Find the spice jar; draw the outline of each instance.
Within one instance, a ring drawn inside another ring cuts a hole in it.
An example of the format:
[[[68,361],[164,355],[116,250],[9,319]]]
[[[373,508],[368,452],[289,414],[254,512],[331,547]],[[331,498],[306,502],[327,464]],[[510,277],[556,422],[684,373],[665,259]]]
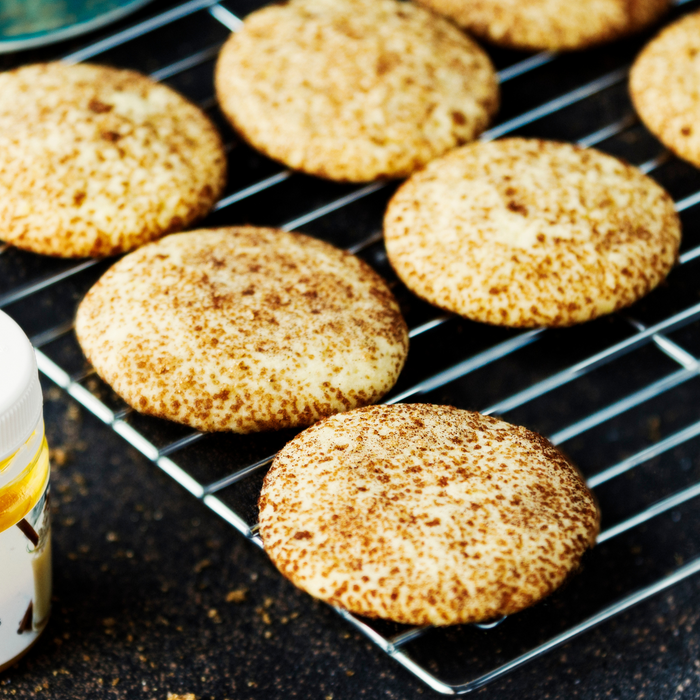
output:
[[[44,433],[41,390],[34,351],[24,332],[9,316],[0,311],[0,672],[12,664],[30,648],[46,626],[50,610],[51,590],[51,555],[49,501],[49,467],[48,448]]]

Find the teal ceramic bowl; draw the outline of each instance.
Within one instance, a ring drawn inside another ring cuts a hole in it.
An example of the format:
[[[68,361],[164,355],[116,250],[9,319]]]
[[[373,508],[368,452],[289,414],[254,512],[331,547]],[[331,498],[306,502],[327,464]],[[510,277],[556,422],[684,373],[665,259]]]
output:
[[[52,43],[85,33],[112,22],[145,5],[152,0],[0,0],[0,54]]]

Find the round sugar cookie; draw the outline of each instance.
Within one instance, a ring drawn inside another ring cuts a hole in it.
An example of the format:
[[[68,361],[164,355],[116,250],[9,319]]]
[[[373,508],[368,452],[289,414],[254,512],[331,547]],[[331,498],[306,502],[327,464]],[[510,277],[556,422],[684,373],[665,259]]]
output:
[[[115,264],[93,287],[79,306],[75,328],[80,345],[100,376],[136,410],[209,431],[249,432],[308,425],[324,416],[374,402],[393,386],[405,361],[408,345],[407,329],[399,308],[383,280],[359,258],[306,235],[253,227],[190,231],[170,236],[136,250]]]
[[[0,238],[15,246],[38,253],[64,257],[105,256],[127,251],[166,233],[179,230],[206,214],[222,192],[225,183],[226,157],[217,131],[203,112],[173,90],[135,72],[96,65],[51,63],[32,65],[0,73]]]
[[[646,46],[636,60],[630,74],[630,91],[634,106],[648,129],[678,156],[700,168],[700,12],[694,12],[668,27]]]
[[[260,498],[260,533],[269,556],[287,579],[314,596],[358,614],[417,625],[443,625],[477,622],[517,612],[553,592],[578,566],[583,552],[594,544],[600,519],[594,499],[577,472],[546,439],[530,431],[493,418],[447,406],[395,404],[364,408],[328,418],[298,435],[279,452],[264,482]]]
[[[403,281],[414,293],[439,307],[477,321],[515,327],[565,326],[589,320],[629,305],[655,287],[666,276],[676,260],[680,239],[680,223],[671,198],[659,185],[632,166],[598,151],[561,143],[514,138],[465,146],[433,162],[402,185],[389,203],[384,222],[386,246],[390,262]]]
[[[503,47],[532,51],[547,50],[563,51],[581,49],[615,40],[642,30],[657,21],[670,7],[671,0],[416,0],[422,4],[453,19],[456,23],[478,37]]]
[[[498,105],[498,88],[495,70],[483,50],[447,21],[422,8],[396,0],[295,0],[270,6],[248,15],[241,30],[234,33],[223,47],[216,68],[216,92],[223,111],[242,137],[268,156],[298,170],[333,180],[362,182],[383,178],[403,177],[450,148],[474,139],[488,124]]]

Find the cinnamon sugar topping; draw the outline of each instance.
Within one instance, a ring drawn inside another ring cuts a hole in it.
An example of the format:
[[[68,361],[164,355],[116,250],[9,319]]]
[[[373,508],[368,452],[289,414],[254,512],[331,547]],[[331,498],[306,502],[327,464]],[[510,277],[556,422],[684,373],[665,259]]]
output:
[[[75,326],[80,344],[97,371],[135,410],[184,423],[200,429],[245,432],[308,425],[324,416],[377,401],[396,382],[408,349],[407,329],[396,302],[382,279],[363,261],[326,243],[301,234],[253,227],[239,227],[178,233],[138,249],[113,266],[90,291],[79,307]]]
[[[512,138],[493,142],[468,145],[434,161],[402,185],[392,199],[385,215],[385,238],[389,260],[406,285],[419,296],[440,307],[478,321],[515,327],[564,326],[586,321],[629,305],[661,283],[675,262],[680,241],[680,223],[671,197],[654,181],[626,163],[595,150],[543,140]]]
[[[593,498],[576,470],[544,437],[496,419],[446,406],[396,404],[359,409],[321,421],[296,437],[279,453],[265,480],[260,499],[260,531],[266,551],[284,575],[310,594],[356,613],[405,623],[442,625],[482,621],[521,610],[552,592],[577,568],[583,552],[594,544],[599,525],[599,515]]]

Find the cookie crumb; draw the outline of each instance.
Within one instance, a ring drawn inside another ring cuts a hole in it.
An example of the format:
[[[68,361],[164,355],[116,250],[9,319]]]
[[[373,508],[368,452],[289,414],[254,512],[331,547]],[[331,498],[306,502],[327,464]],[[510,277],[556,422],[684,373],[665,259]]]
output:
[[[248,590],[247,588],[240,588],[228,592],[225,599],[229,603],[241,603],[245,601],[247,596]]]

